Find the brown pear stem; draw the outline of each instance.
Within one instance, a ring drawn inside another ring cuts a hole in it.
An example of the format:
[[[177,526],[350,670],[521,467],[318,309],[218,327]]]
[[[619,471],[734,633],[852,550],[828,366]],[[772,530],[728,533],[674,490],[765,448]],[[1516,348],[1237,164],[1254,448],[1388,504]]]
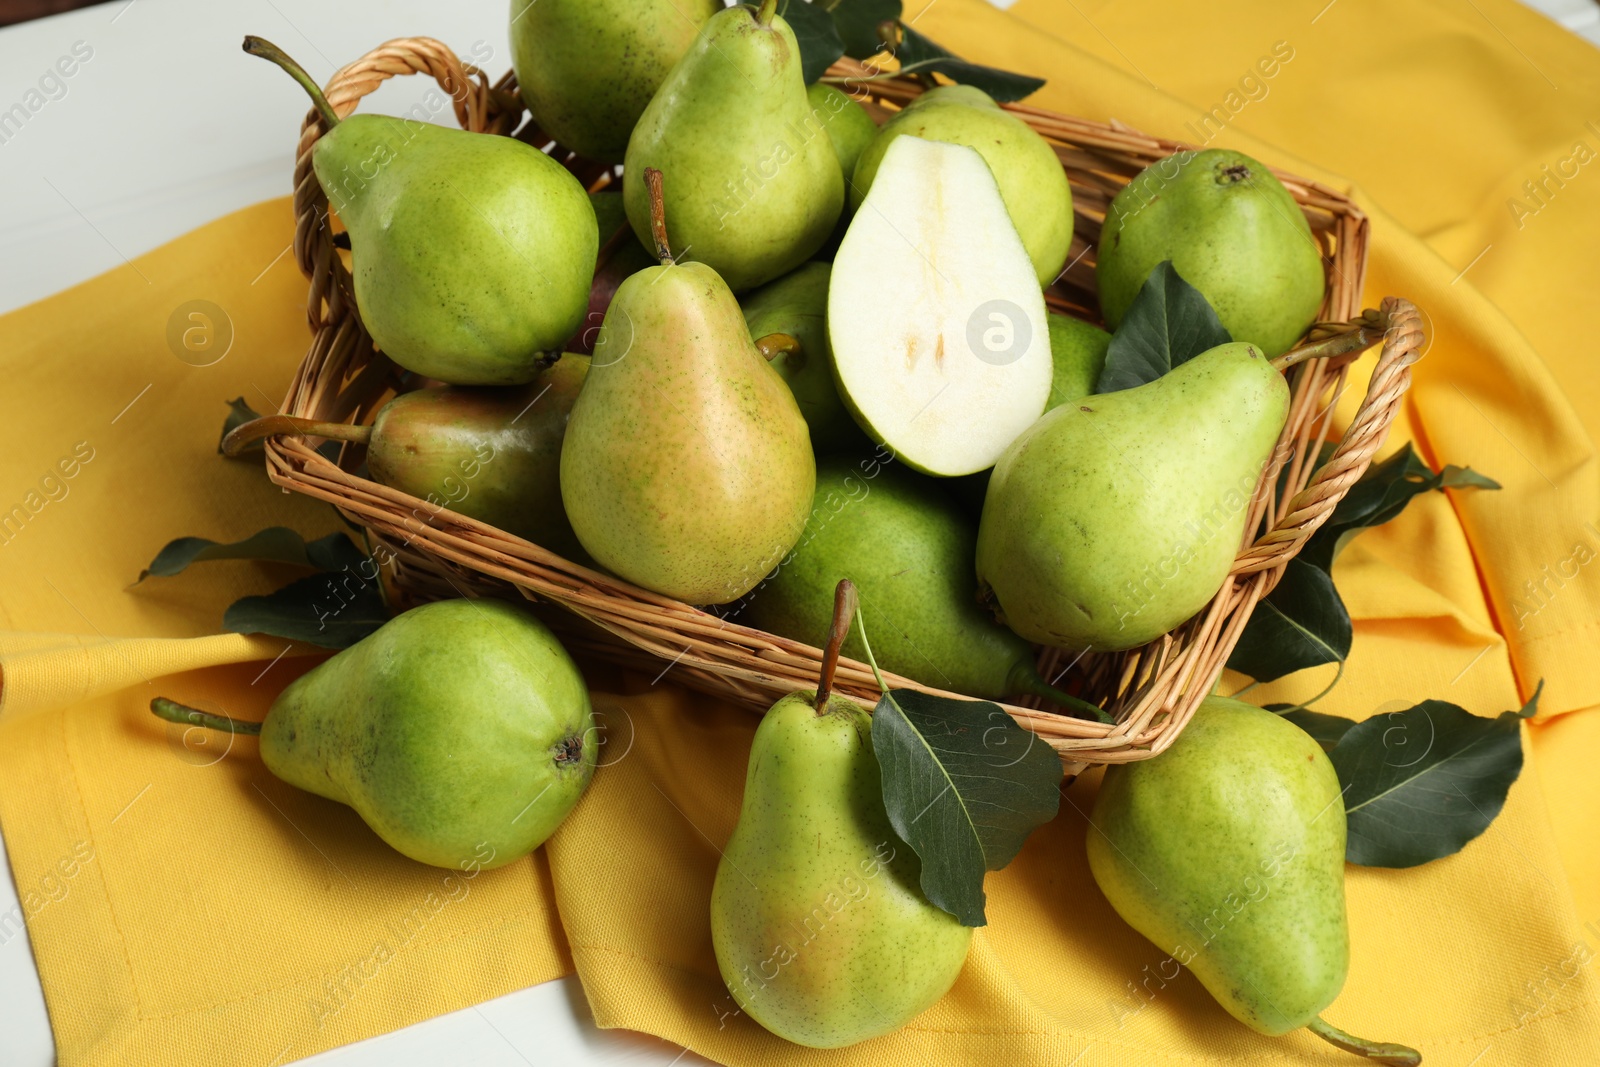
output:
[[[825,711],[832,691],[833,683],[842,645],[849,632],[857,611],[858,597],[857,591],[850,579],[842,579],[836,587],[835,602],[829,637],[824,650],[814,708],[819,715]]]
[[[222,442],[222,452],[229,457],[238,456],[248,445],[266,437],[287,434],[317,436],[360,444],[368,443],[372,433],[372,426],[327,422],[277,414],[265,416],[242,424],[226,435]]]
[[[770,26],[777,9],[777,0],[762,0],[759,8],[756,13],[756,22],[763,27]]]
[[[159,718],[182,725],[198,726],[232,734],[259,735],[263,725],[258,722],[234,719],[228,716],[210,713],[161,697],[155,697],[150,704],[150,710]]]
[[[266,59],[283,69],[302,86],[311,98],[314,106],[326,125],[331,130],[341,121],[327,100],[322,90],[303,68],[277,46],[262,38],[248,34],[243,40],[243,49],[246,53]]]
[[[1391,323],[1388,316],[1377,310],[1369,309],[1364,313],[1360,324],[1353,328],[1344,328],[1339,332],[1286,353],[1271,361],[1273,367],[1281,372],[1310,359],[1331,358],[1362,351],[1382,341]]]
[[[755,340],[755,344],[763,357],[769,362],[780,355],[798,353],[802,351],[802,343],[789,334],[779,333],[772,333]]]
[[[1353,1036],[1327,1023],[1320,1017],[1315,1017],[1306,1027],[1324,1040],[1343,1050],[1391,1067],[1415,1067],[1422,1062],[1421,1054],[1417,1050],[1396,1043],[1376,1042]]]
[[[664,180],[662,172],[657,169],[646,167],[644,173],[650,205],[651,233],[656,249],[657,256],[663,266],[669,266],[674,263],[667,234],[664,203]]]

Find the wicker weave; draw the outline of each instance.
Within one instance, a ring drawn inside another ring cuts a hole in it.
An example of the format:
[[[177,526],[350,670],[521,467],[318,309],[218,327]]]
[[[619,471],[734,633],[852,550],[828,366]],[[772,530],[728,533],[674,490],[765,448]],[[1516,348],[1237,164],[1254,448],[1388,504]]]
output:
[[[1328,187],[1274,171],[1301,205],[1324,252],[1329,284],[1322,324],[1312,331],[1318,355],[1289,370],[1293,400],[1280,445],[1251,503],[1246,538],[1230,577],[1208,608],[1163,638],[1140,649],[1070,658],[1056,649],[1041,653],[1040,668],[1114,713],[1114,725],[1067,717],[1024,702],[1005,709],[1054,748],[1069,768],[1147,758],[1168,746],[1215,683],[1256,602],[1272,588],[1293,556],[1374,458],[1398,409],[1423,342],[1420,312],[1404,300],[1387,298],[1379,310],[1358,314],[1366,259],[1367,219],[1350,200]],[[330,502],[369,533],[391,596],[403,604],[454,595],[506,595],[512,587],[537,603],[567,609],[542,614],[561,625],[569,647],[652,672],[704,691],[763,709],[783,693],[814,685],[822,653],[816,647],[757,631],[572,563],[523,540],[358,476],[362,450],[347,445],[337,464],[314,451],[317,439],[282,435],[266,441],[268,474],[277,484]],[[366,422],[399,383],[397,368],[375,349],[355,310],[349,273],[334,242],[326,198],[311,172],[311,149],[324,127],[313,109],[301,130],[294,177],[295,257],[311,283],[307,312],[314,339],[283,404],[283,413],[320,420]],[[1146,165],[1185,147],[1117,124],[1104,125],[1019,105],[1007,106],[1052,143],[1071,182],[1077,219],[1069,267],[1046,294],[1051,307],[1097,322],[1093,252],[1110,198]],[[409,38],[389,42],[333,75],[326,96],[341,117],[390,76],[426,72],[452,97],[459,124],[475,132],[512,133],[522,111],[510,74],[494,84],[436,40]],[[1360,349],[1381,339],[1382,347],[1365,399],[1328,463],[1312,468],[1331,432],[1331,408]],[[845,59],[829,73],[847,83],[879,121],[923,90],[910,80],[855,81],[871,72]],[[612,170],[565,154],[530,123],[515,135],[550,150],[593,189],[615,180]],[[847,658],[840,663],[836,688],[870,707],[878,693],[868,667]],[[1281,500],[1275,490],[1284,465],[1289,494]],[[937,691],[890,675],[897,684]]]

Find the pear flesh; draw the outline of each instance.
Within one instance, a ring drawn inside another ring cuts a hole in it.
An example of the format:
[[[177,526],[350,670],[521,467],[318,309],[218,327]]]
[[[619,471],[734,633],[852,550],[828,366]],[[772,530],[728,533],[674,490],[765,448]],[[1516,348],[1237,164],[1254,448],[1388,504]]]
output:
[[[1321,746],[1301,729],[1272,713],[1229,698],[1207,698],[1167,752],[1150,759],[1108,767],[1094,806],[1087,843],[1088,861],[1096,882],[1122,918],[1194,974],[1228,1013],[1261,1033],[1276,1036],[1306,1025],[1338,996],[1347,975],[1349,948],[1344,892],[1346,823],[1337,774]]]
[[[1166,633],[1199,611],[1220,589],[1240,548],[1251,499],[1288,414],[1289,390],[1282,376],[1253,344],[1229,343],[1204,352],[1144,386],[1090,397],[1056,408],[1018,437],[996,465],[985,497],[976,556],[978,578],[1006,625],[1028,640],[1067,648],[1109,650],[1137,647]]]
[[[870,740],[871,716],[849,700],[834,695],[818,715],[811,692],[783,697],[767,712],[753,740],[739,821],[718,865],[710,909],[713,944],[721,976],[740,1008],[771,1032],[792,1042],[818,1048],[844,1047],[897,1029],[937,1001],[954,983],[965,960],[973,931],[927,901],[920,891],[918,857],[893,833],[882,799],[880,773]]]
[[[440,601],[410,610],[290,684],[273,704],[260,732],[260,756],[270,772],[289,784],[349,806],[389,845],[418,862],[456,870],[468,863],[494,868],[524,857],[548,838],[584,792],[596,766],[595,727],[586,685],[568,654],[545,626],[520,608],[488,599]]]
[[[844,202],[844,182],[837,156],[808,99],[795,35],[783,18],[773,14],[765,24],[753,9],[736,5],[713,16],[667,78],[636,124],[626,151],[625,173],[634,177],[653,167],[665,175],[665,210],[680,257],[708,264],[737,292],[785,274],[816,253],[833,229]],[[651,244],[651,208],[644,182],[630,179],[623,187],[628,216],[641,242]]]
[[[561,455],[561,496],[578,539],[597,562],[632,583],[692,604],[724,604],[747,593],[786,555],[803,530],[815,485],[815,468],[807,426],[788,387],[754,347],[738,302],[716,273],[704,264],[692,262],[647,268],[624,280],[606,312],[587,379],[571,414]]]
[[[993,465],[1009,444],[1044,412],[1053,380],[1050,339],[1041,289],[988,166],[975,149],[907,136],[896,137],[886,151],[871,190],[850,224],[835,260],[829,294],[828,325],[838,390],[861,428],[917,471],[942,476],[967,475]]]

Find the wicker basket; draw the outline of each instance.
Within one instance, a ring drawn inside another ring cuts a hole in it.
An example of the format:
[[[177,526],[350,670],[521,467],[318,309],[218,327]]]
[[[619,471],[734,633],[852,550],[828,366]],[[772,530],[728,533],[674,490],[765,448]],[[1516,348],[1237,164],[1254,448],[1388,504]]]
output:
[[[1312,332],[1317,355],[1289,371],[1293,400],[1276,458],[1261,478],[1233,572],[1208,608],[1155,643],[1123,653],[1090,653],[1070,662],[1056,649],[1042,652],[1040,667],[1114,713],[1114,725],[1063,716],[1027,703],[1006,706],[1008,713],[1056,749],[1068,769],[1151,757],[1171,743],[1216,681],[1254,606],[1373,458],[1395,416],[1423,341],[1420,314],[1404,300],[1386,298],[1381,309],[1358,315],[1369,223],[1353,202],[1327,187],[1275,171],[1301,205],[1324,252],[1330,281],[1321,318],[1348,325],[1320,325]],[[402,604],[459,595],[507,595],[513,588],[536,603],[566,609],[541,613],[561,627],[570,648],[671,678],[685,685],[762,709],[786,692],[815,685],[820,649],[742,626],[568,561],[528,542],[358,476],[362,450],[347,445],[336,464],[314,450],[318,439],[282,435],[266,441],[267,471],[276,484],[331,502],[369,533],[391,594]],[[314,109],[303,122],[294,173],[295,258],[311,283],[307,312],[314,340],[289,389],[282,412],[318,420],[366,422],[399,384],[399,370],[375,348],[356,311],[348,271],[335,244],[326,198],[311,170],[311,148],[324,129]],[[1097,322],[1093,252],[1109,199],[1145,165],[1187,146],[1116,125],[1104,125],[1012,104],[1010,109],[1051,141],[1071,182],[1077,221],[1070,266],[1046,294],[1051,307]],[[457,120],[469,131],[515,135],[543,148],[550,140],[530,123],[516,130],[523,111],[510,73],[495,83],[431,38],[391,40],[333,75],[326,96],[341,117],[390,76],[429,73],[453,100]],[[1313,462],[1330,433],[1331,410],[1352,359],[1381,338],[1383,346],[1364,401],[1329,462],[1313,470]],[[879,121],[923,90],[913,80],[864,81],[852,89]],[[846,658],[839,665],[836,688],[870,707],[878,693],[868,667]],[[611,168],[551,150],[591,189],[617,180]],[[854,78],[871,72],[845,59],[831,73]],[[1275,491],[1284,464],[1290,492],[1281,500]],[[936,692],[906,679],[895,683]]]

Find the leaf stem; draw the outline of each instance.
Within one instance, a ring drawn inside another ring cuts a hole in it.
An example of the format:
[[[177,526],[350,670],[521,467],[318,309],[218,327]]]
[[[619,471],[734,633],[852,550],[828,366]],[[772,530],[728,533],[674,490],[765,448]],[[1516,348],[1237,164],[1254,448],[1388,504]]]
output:
[[[183,725],[198,726],[232,734],[260,735],[262,723],[235,719],[227,716],[210,713],[161,697],[155,697],[150,704],[150,709],[158,718]]]
[[[303,68],[277,46],[262,38],[248,34],[243,40],[243,49],[246,53],[266,59],[286,71],[310,96],[314,107],[330,130],[338,125],[341,121],[327,100],[322,90]]]
[[[1108,712],[1093,703],[1058,689],[1041,677],[1033,664],[1025,657],[1018,660],[1012,669],[1008,678],[1009,687],[1014,691],[1031,693],[1074,713],[1074,717],[1085,718],[1111,725],[1115,720]]]
[[[370,425],[355,425],[320,421],[285,415],[277,414],[260,417],[240,425],[224,437],[220,448],[226,456],[236,457],[249,445],[266,437],[289,434],[316,436],[360,444],[368,443],[373,433]]]
[[[1318,1016],[1307,1024],[1307,1028],[1324,1040],[1343,1050],[1392,1067],[1414,1067],[1422,1062],[1421,1054],[1417,1050],[1396,1043],[1376,1042],[1351,1035],[1331,1025]]]
[[[1345,664],[1345,660],[1338,660],[1335,676],[1322,691],[1304,702],[1274,712],[1280,715],[1295,711],[1310,710],[1311,706],[1327,695],[1341,679]]]
[[[841,579],[836,588],[834,609],[829,636],[823,655],[814,707],[818,715],[825,713],[831,693],[842,644],[848,635],[853,618],[857,615],[859,598],[857,591],[850,579]]]
[[[664,266],[673,265],[674,261],[670,248],[666,226],[664,202],[664,179],[661,171],[647,166],[644,171],[644,178],[647,188],[650,207],[651,232],[658,260]]]

